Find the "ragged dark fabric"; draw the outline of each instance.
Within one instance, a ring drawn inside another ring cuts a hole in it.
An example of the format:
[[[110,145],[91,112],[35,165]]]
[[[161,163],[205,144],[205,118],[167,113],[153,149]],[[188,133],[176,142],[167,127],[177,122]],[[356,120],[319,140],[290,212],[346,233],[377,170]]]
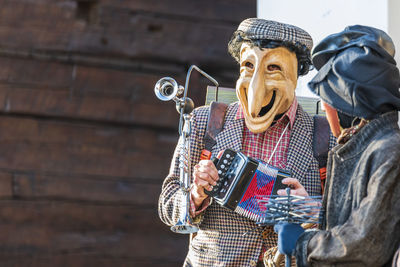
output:
[[[386,266],[392,262],[393,254],[400,244],[400,131],[397,123],[398,115],[396,110],[382,115],[373,120],[361,129],[359,133],[343,145],[338,145],[329,152],[327,171],[327,179],[323,204],[324,216],[321,230],[307,232],[301,235],[297,243],[295,252],[298,266],[377,266]]]
[[[398,123],[398,110],[400,110],[400,82],[399,71],[394,60],[394,45],[389,36],[382,31],[371,27],[357,25],[348,27],[342,32],[328,36],[313,51],[313,62],[319,71],[315,78],[309,83],[311,90],[338,111],[348,115],[347,125],[353,116],[370,121],[363,127],[344,144],[338,145],[329,152],[327,167],[327,174],[322,213],[320,230],[308,231],[301,235],[297,243],[295,252],[298,266],[387,266],[392,263],[393,254],[400,244],[400,131]]]
[[[314,65],[319,71],[312,81],[308,84],[311,90],[318,95],[327,103],[338,110],[352,117],[357,117],[369,120],[375,118],[381,114],[394,110],[400,110],[400,74],[393,57],[395,52],[393,41],[386,33],[378,29],[359,25],[347,27],[344,31],[329,36],[322,40],[314,49],[312,53],[312,60]]]

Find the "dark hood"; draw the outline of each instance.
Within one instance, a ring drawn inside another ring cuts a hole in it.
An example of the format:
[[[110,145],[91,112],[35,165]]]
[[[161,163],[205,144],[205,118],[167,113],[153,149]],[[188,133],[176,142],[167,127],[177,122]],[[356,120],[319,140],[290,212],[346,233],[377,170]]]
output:
[[[400,74],[393,57],[395,52],[394,45],[390,37],[384,31],[366,26],[356,25],[347,27],[344,31],[329,36],[322,40],[314,49],[312,53],[312,60],[314,65],[319,71],[318,73],[309,84],[311,91],[318,95],[327,103],[338,110],[350,116],[371,119],[376,117],[380,114],[395,110],[400,110]]]

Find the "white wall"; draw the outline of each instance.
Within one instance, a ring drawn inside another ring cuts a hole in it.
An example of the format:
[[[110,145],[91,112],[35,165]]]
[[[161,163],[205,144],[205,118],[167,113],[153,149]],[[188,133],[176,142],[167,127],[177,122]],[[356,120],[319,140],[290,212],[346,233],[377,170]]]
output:
[[[398,0],[389,0],[388,11],[388,32],[391,37],[393,40],[396,46],[396,53],[395,58],[398,65],[400,68],[400,18],[399,14],[400,10],[400,1]]]
[[[398,66],[400,69],[400,17],[398,13],[399,13],[400,9],[400,1],[398,0],[389,0],[388,13],[389,14],[388,19],[388,32],[391,37],[393,40],[396,46],[396,51],[395,58]],[[399,113],[399,127],[400,125],[400,111]]]

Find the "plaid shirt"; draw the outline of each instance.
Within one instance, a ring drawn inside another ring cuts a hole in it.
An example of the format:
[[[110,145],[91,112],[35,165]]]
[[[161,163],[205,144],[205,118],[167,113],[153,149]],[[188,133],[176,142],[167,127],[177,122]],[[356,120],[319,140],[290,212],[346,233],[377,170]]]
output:
[[[288,111],[277,121],[264,132],[257,134],[253,133],[246,127],[244,127],[242,150],[243,153],[250,157],[268,162],[269,159],[279,139],[282,134],[282,138],[269,164],[282,169],[284,169],[286,165],[286,154],[289,144],[290,136],[290,132],[295,120],[296,112],[298,104],[296,97]],[[240,105],[236,115],[236,119],[244,118],[243,110]],[[283,132],[289,121],[290,121],[289,126],[285,132]]]
[[[264,132],[256,134],[252,132],[246,127],[244,127],[242,151],[246,155],[256,159],[260,159],[266,162],[268,162],[275,147],[277,145],[275,152],[272,156],[271,161],[268,163],[283,170],[286,166],[286,154],[288,149],[290,138],[290,132],[294,124],[298,103],[296,97],[288,111],[277,121]],[[272,229],[272,227],[268,227],[264,230],[263,239],[263,246],[259,260],[263,261],[264,252],[268,249],[276,242],[277,238]],[[240,105],[236,115],[236,119],[244,118],[243,110]],[[277,146],[278,139],[282,136],[282,138],[279,144]],[[284,130],[288,123],[289,123],[288,127],[285,132]]]

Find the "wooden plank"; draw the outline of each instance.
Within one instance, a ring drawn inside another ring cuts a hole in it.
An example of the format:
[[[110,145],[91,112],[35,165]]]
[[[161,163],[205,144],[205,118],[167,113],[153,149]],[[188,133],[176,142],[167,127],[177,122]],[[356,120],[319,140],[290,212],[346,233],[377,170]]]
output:
[[[55,28],[54,29],[63,27],[68,28],[75,19],[76,5],[76,1],[70,0],[58,0],[54,1],[42,0],[37,0],[33,1],[27,0],[1,0],[0,19],[0,27],[7,26],[12,26],[16,28],[24,28],[28,27],[37,28],[46,27],[52,22]]]
[[[170,15],[172,20],[174,17],[198,20],[225,21],[231,23],[239,23],[243,18],[256,17],[256,0],[233,0],[235,1],[227,0],[218,0],[220,1],[205,0],[200,2],[196,1],[177,0],[165,1],[150,0],[146,1],[129,1],[105,0],[101,2],[101,6],[108,8],[108,7],[129,9],[132,12],[151,12],[157,13],[158,17],[161,14]]]
[[[153,91],[154,86],[157,80],[161,78],[161,74],[155,73],[145,73],[138,71],[120,70],[98,67],[93,67],[32,59],[0,57],[0,84],[7,85],[12,85],[16,87],[65,91],[69,92],[71,96],[104,96],[116,98],[125,98],[153,104],[156,98]],[[172,73],[167,70],[163,70],[163,75],[168,76],[173,76],[178,82],[182,83],[184,78],[183,74]],[[187,71],[182,68],[181,72]]]
[[[131,206],[91,205],[83,203],[63,203],[51,201],[32,202],[20,201],[0,201],[0,216],[3,229],[0,233],[0,238],[8,241],[1,244],[0,259],[7,259],[31,257],[37,257],[85,255],[101,255],[105,257],[116,257],[136,259],[155,258],[173,259],[172,255],[184,257],[185,251],[177,251],[178,246],[187,243],[188,236],[173,234],[167,227],[162,224],[155,213],[156,209],[138,209]],[[153,255],[156,250],[158,255]]]
[[[169,166],[169,161],[177,141],[177,134],[151,130],[97,125],[95,124],[63,123],[55,121],[8,117],[2,117],[0,121],[0,150],[3,154],[0,158],[0,169],[17,170],[31,172],[35,170],[57,174],[94,175],[139,178],[160,180],[166,176]]]
[[[49,62],[37,60],[5,57],[0,57],[0,84],[11,84],[15,86],[24,86],[35,87],[39,86],[44,89],[61,90],[69,89],[73,85],[74,77],[74,66],[69,64],[62,64],[54,62]]]
[[[140,1],[100,0],[89,7],[102,15],[109,13],[114,13],[124,9],[128,14],[143,13],[153,13],[158,16],[168,16],[172,19],[200,20],[217,22],[234,23],[239,23],[242,19],[250,17],[256,17],[256,0],[221,0],[219,1],[205,0],[200,3],[196,1],[175,0],[171,0],[167,2],[154,0]],[[35,25],[39,25],[51,19],[78,19],[77,11],[80,7],[79,2],[90,2],[88,1],[66,0],[37,0],[33,1],[29,0],[2,0],[2,5],[4,11],[0,13],[0,24],[14,22],[17,26],[24,25],[25,21],[17,19],[23,15],[27,16],[31,15],[41,15],[44,19],[35,21]],[[13,8],[17,11],[13,13],[5,12],[8,7]]]
[[[199,23],[195,20],[175,19],[160,17],[145,13],[128,12],[124,9],[113,9],[109,12],[99,12],[99,22],[93,25],[77,20],[74,16],[76,6],[69,4],[63,5],[59,3],[50,4],[29,2],[6,2],[2,7],[2,12],[6,14],[13,13],[13,15],[5,15],[5,19],[0,22],[0,46],[4,49],[11,48],[23,51],[46,51],[57,54],[73,53],[77,54],[98,55],[109,57],[162,60],[184,63],[191,62],[202,65],[211,63],[218,66],[234,65],[233,61],[227,53],[227,44],[233,31],[236,29],[237,25],[222,23]],[[106,19],[103,23],[102,16]]]
[[[115,54],[122,53],[127,56],[138,58],[156,58],[159,60],[172,60],[176,62],[192,62],[199,65],[211,64],[222,67],[233,66],[234,62],[227,52],[227,45],[232,34],[236,28],[235,26],[220,24],[201,24],[194,22],[175,20],[160,18],[138,14],[131,21],[131,27],[135,28],[135,32],[115,34],[111,29],[107,34],[109,39],[108,47],[110,52]],[[151,30],[151,25],[163,25],[157,32]],[[76,42],[77,47],[82,47],[83,45]],[[76,39],[76,41],[81,41],[81,39]]]
[[[176,249],[174,252],[169,255],[169,258],[163,258],[156,255],[146,258],[135,258],[131,256],[121,257],[108,257],[95,253],[88,253],[85,255],[76,254],[72,255],[56,255],[38,256],[19,258],[18,257],[14,258],[0,259],[1,266],[11,266],[15,267],[19,266],[23,267],[27,266],[34,267],[52,266],[63,267],[68,267],[72,266],[77,267],[85,267],[89,266],[104,267],[116,266],[121,267],[142,266],[155,267],[172,267],[181,266],[184,261],[184,257],[180,256],[181,250]],[[176,247],[180,246],[183,248],[188,246],[177,242],[172,242],[168,245],[171,247]],[[164,246],[159,248],[148,248],[153,250],[158,249],[163,250]]]
[[[133,179],[118,179],[118,177],[90,177],[68,176],[45,175],[37,174],[24,174],[16,173],[13,178],[13,196],[26,200],[45,199],[53,199],[69,201],[78,201],[122,204],[152,206],[156,207],[161,189],[161,181],[153,181],[152,183],[140,181]],[[0,185],[7,186],[6,188],[11,188],[11,179],[8,180],[10,184],[5,184],[2,179],[5,175],[0,172]],[[0,192],[2,197],[11,195]]]
[[[9,198],[11,198],[13,195],[12,181],[13,178],[11,173],[4,172],[0,172],[0,199]]]
[[[0,203],[0,216],[2,223],[18,226],[28,223],[37,227],[47,227],[55,231],[81,231],[91,229],[91,231],[96,232],[107,229],[112,230],[112,226],[122,231],[132,233],[158,231],[163,225],[159,219],[155,207],[149,207],[145,208],[131,205],[99,204],[80,202],[44,201],[1,200]]]
[[[184,73],[178,75],[167,71],[161,74],[155,74],[86,66],[65,64],[56,62],[43,61],[32,59],[24,59],[0,57],[0,111],[10,113],[41,115],[45,116],[73,118],[102,121],[109,121],[133,124],[150,124],[177,129],[179,115],[176,111],[174,101],[164,102],[157,99],[153,89],[156,82],[163,76],[173,76],[180,84],[184,84]],[[205,90],[208,81],[199,78],[198,74],[194,72],[189,87],[189,95],[198,106],[204,104]]]
[[[54,90],[38,90],[26,88],[18,88],[10,86],[0,86],[0,109],[3,113],[22,114],[27,114],[43,116],[89,120],[105,122],[121,123],[135,125],[151,125],[170,128],[171,129],[177,129],[179,118],[179,114],[176,112],[174,103],[159,101],[154,95],[153,103],[148,104],[131,99],[121,98],[112,98],[105,96],[100,97],[86,96],[71,96],[68,91]],[[138,93],[139,100],[141,94]]]

